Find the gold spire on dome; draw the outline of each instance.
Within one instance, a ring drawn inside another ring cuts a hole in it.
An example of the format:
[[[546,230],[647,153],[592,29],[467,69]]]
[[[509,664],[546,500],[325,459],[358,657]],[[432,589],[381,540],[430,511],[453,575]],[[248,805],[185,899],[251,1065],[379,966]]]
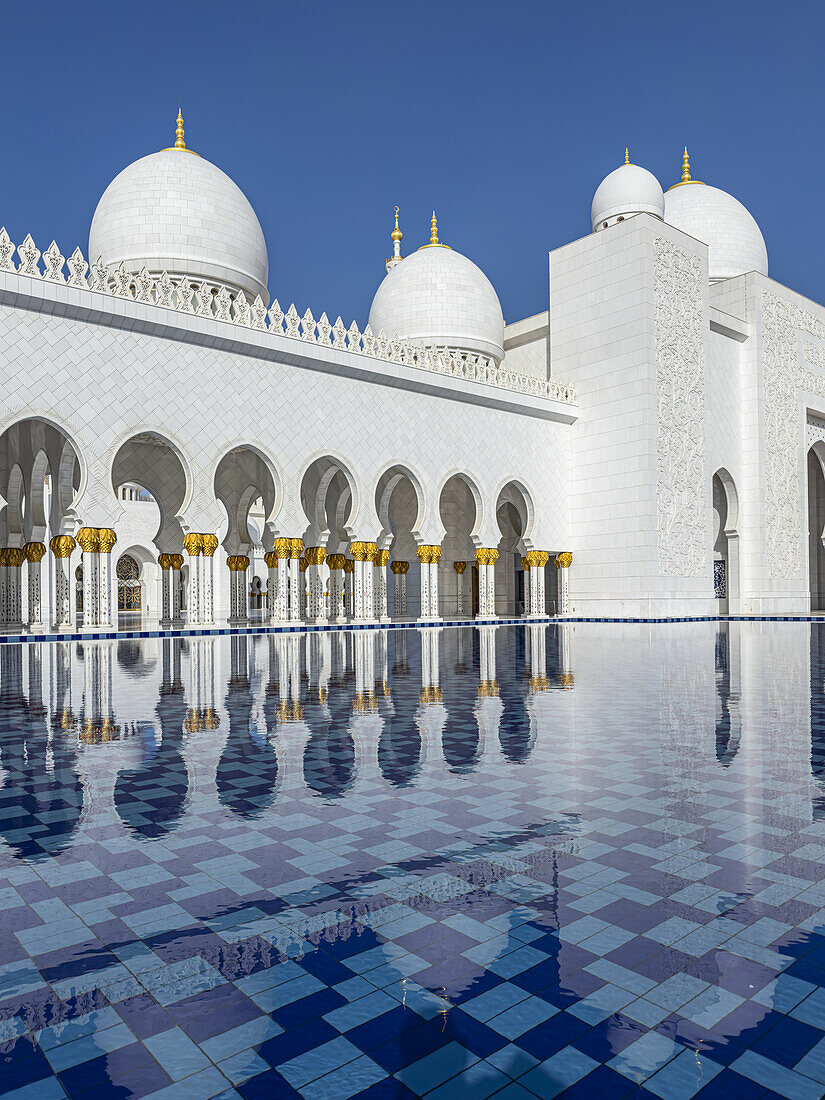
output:
[[[431,221],[431,228],[430,245],[439,245],[437,226],[437,221],[435,211],[433,210]]]
[[[184,150],[186,149],[184,138],[184,129],[181,109],[180,106],[176,122],[176,139],[174,148]]]
[[[165,151],[172,149],[180,151],[184,151],[193,155],[199,156],[194,150],[187,148],[184,138],[184,127],[181,108],[179,107],[176,123],[176,139],[173,147],[168,147]]]
[[[391,236],[392,241],[400,243],[403,238],[403,235],[399,228],[399,207],[396,205],[394,209],[395,213],[395,226]]]
[[[690,171],[689,156],[687,147],[685,145],[682,160],[682,174],[680,182],[672,186],[670,189],[687,184],[702,184],[702,181],[692,179]]]
[[[430,239],[427,245],[421,246],[421,248],[438,247],[448,249],[451,247],[439,241],[438,232],[437,220],[435,211],[432,212]]]
[[[625,159],[624,164],[629,166],[630,162],[629,153],[629,148],[626,147],[625,154]]]

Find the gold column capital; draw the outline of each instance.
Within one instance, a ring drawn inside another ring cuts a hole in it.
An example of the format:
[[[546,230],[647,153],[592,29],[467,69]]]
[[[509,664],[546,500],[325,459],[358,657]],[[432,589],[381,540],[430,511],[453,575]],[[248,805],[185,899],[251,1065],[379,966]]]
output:
[[[542,568],[546,565],[549,558],[549,553],[545,551],[531,550],[526,553],[522,561],[526,568]]]
[[[434,544],[422,544],[417,547],[416,552],[420,562],[430,564],[435,564],[440,561],[442,550],[440,545]]]
[[[173,568],[173,561],[174,555],[166,553],[161,553],[158,557],[158,564],[163,571],[170,570]]]
[[[301,573],[305,573],[307,569],[309,563],[304,555],[298,559],[299,569]]]
[[[478,548],[475,552],[476,562],[481,565],[490,565],[495,563],[498,559],[499,553],[497,548]]]
[[[99,548],[98,552],[104,554],[109,554],[117,541],[117,537],[115,531],[109,528],[102,528],[97,531],[98,537],[98,544]]]
[[[374,567],[385,568],[389,562],[390,553],[388,549],[382,549],[380,550],[376,550],[373,560]]]
[[[99,534],[98,529],[89,527],[83,527],[78,530],[77,535],[77,540],[84,553],[94,553],[98,552],[99,546]]]
[[[374,561],[374,556],[377,552],[377,546],[374,542],[360,541],[351,542],[350,551],[355,561]]]
[[[50,548],[53,554],[57,558],[68,558],[74,550],[77,544],[73,536],[69,535],[56,535],[50,541]]]
[[[391,563],[390,567],[393,574],[400,575],[405,575],[409,569],[409,562],[398,560]]]
[[[302,557],[304,550],[304,544],[302,539],[298,538],[288,540],[290,544],[289,555],[290,559],[296,560]]]
[[[344,561],[343,569],[345,574],[354,574],[354,565],[355,563],[353,559],[347,558],[345,556]]]
[[[555,564],[557,568],[568,568],[572,563],[572,553],[568,552],[564,552],[557,555],[555,559]]]
[[[249,556],[239,555],[227,556],[227,566],[231,572],[244,572],[248,569],[250,562]]]
[[[463,561],[456,561],[452,563],[454,569],[457,574],[462,575],[465,571],[467,562]]]
[[[345,567],[345,555],[341,554],[331,554],[326,557],[326,562],[330,570],[343,570]]]
[[[277,568],[279,555],[273,550],[264,554],[264,560],[269,569]]]
[[[310,547],[306,549],[305,554],[306,561],[310,564],[317,565],[323,565],[327,557],[326,550],[324,547]]]
[[[212,557],[217,549],[218,545],[218,539],[216,535],[209,533],[203,533],[201,536],[202,548],[202,552],[205,557]]]
[[[286,538],[278,538],[274,540],[272,552],[276,555],[278,559],[288,559],[290,556],[290,550],[291,540]]]
[[[15,568],[20,567],[25,559],[25,551],[21,548],[11,547],[0,549],[0,565]]]
[[[41,561],[46,552],[46,547],[44,543],[40,542],[30,542],[25,545],[23,549],[27,561],[36,563]]]
[[[190,556],[199,556],[203,548],[202,535],[198,533],[190,532],[184,535],[183,543],[183,547]]]

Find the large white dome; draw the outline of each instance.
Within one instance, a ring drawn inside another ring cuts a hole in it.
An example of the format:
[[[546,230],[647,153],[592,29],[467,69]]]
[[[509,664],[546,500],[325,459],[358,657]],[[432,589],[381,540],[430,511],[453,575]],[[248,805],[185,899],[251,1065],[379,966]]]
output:
[[[671,225],[708,245],[709,279],[713,281],[734,277],[752,271],[768,276],[768,258],[765,243],[758,225],[744,205],[731,195],[717,188],[694,181],[673,186],[665,195],[665,221]]]
[[[491,357],[499,364],[503,358],[504,322],[501,307],[495,290],[483,272],[467,257],[441,244],[430,244],[405,258],[389,271],[377,290],[370,309],[369,323],[374,333],[384,331],[389,337],[396,336],[424,345],[454,348]]]
[[[153,276],[167,271],[171,277],[187,277],[243,291],[251,300],[259,293],[268,305],[268,257],[263,233],[251,204],[234,182],[212,163],[184,148],[170,148],[145,156],[124,169],[107,187],[93,215],[89,240],[90,262],[101,256],[111,268],[123,261],[128,269],[136,273],[145,266]]]
[[[592,201],[591,210],[592,227],[594,232],[605,228],[617,220],[641,213],[650,213],[660,218],[664,218],[665,202],[662,188],[654,175],[642,167],[626,162],[607,176],[599,186]]]

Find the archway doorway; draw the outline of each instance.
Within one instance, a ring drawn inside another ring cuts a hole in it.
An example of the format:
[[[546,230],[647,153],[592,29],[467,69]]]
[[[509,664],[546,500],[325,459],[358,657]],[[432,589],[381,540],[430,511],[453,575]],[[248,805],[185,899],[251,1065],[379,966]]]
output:
[[[726,469],[719,469],[713,476],[712,483],[713,505],[713,571],[714,593],[717,610],[720,614],[736,613],[740,610],[739,571],[738,497],[732,477]]]
[[[825,544],[822,539],[825,534],[825,443],[818,442],[809,450],[807,459],[808,504],[809,575],[810,611],[825,611]]]
[[[140,575],[140,568],[138,562],[130,554],[124,553],[118,560],[116,568],[117,590],[117,607],[119,613],[140,613],[142,606]]]

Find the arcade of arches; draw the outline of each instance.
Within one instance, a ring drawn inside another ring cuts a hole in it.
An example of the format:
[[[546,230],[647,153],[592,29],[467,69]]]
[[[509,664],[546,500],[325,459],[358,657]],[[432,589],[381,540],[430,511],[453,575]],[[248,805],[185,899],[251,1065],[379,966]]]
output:
[[[489,500],[469,475],[454,474],[427,500],[418,477],[401,464],[380,474],[372,501],[343,462],[330,456],[313,460],[300,479],[299,501],[286,508],[280,476],[264,453],[251,446],[237,446],[222,457],[213,474],[213,498],[198,512],[192,505],[192,476],[183,456],[168,439],[146,430],[117,446],[105,489],[99,489],[101,470],[88,471],[80,448],[56,425],[32,418],[14,424],[0,436],[0,627],[3,631],[134,628],[136,618],[168,628],[216,624],[435,621],[447,618],[541,617],[567,611],[569,552],[533,545],[533,506],[529,490],[515,479]]]

